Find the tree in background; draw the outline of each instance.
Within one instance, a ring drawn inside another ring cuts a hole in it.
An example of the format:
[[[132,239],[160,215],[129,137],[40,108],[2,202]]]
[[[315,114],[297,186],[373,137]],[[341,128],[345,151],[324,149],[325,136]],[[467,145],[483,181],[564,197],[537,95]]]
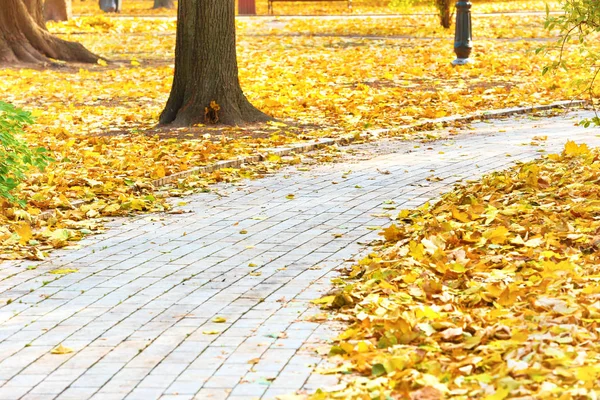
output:
[[[161,8],[165,8],[170,9],[174,8],[174,0],[154,0],[154,4],[153,8],[156,9]]]
[[[55,37],[46,30],[43,8],[43,0],[3,0],[0,9],[0,64],[38,63],[37,64],[49,63],[52,59],[75,62],[95,63],[100,58],[84,48],[81,44],[67,41]]]
[[[452,21],[452,16],[451,7],[454,2],[453,0],[432,0],[433,5],[434,4],[438,11],[441,26],[447,29],[451,27]],[[416,4],[416,0],[390,0],[389,7],[393,9],[400,10],[403,12],[409,11],[412,6]]]
[[[452,21],[452,15],[451,8],[452,0],[434,0],[435,5],[438,10],[440,21],[441,26],[446,29],[450,28]]]
[[[235,0],[179,0],[175,56],[175,68],[174,79],[169,99],[160,117],[160,124],[173,124],[179,126],[189,126],[199,123],[219,123],[231,125],[240,125],[245,123],[267,121],[271,118],[254,107],[246,98],[239,83],[236,53],[235,18]]]
[[[46,0],[44,4],[44,16],[46,21],[65,21],[69,20],[72,16],[72,0]]]

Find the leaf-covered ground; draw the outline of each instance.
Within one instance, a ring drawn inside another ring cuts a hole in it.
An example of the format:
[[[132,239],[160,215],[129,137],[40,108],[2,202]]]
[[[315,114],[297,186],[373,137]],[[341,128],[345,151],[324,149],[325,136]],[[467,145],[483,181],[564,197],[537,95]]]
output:
[[[312,18],[299,19],[245,18],[238,21],[238,54],[242,86],[249,99],[259,108],[282,121],[269,126],[232,129],[195,128],[170,131],[154,129],[168,96],[172,79],[176,21],[172,18],[125,18],[97,15],[49,25],[50,31],[66,39],[78,41],[112,61],[101,65],[60,65],[45,69],[0,69],[0,92],[3,100],[32,111],[38,122],[27,130],[25,137],[31,145],[47,147],[57,161],[44,173],[32,173],[19,193],[30,201],[26,211],[1,204],[0,221],[0,259],[17,257],[42,258],[45,250],[66,245],[98,228],[100,217],[170,209],[164,196],[202,189],[214,181],[255,176],[282,162],[275,157],[265,166],[247,166],[240,171],[227,171],[179,182],[161,194],[152,185],[153,180],[198,166],[268,151],[271,147],[323,137],[353,136],[386,129],[388,134],[406,133],[405,126],[426,119],[513,106],[545,103],[572,98],[575,93],[569,85],[571,71],[542,76],[541,68],[557,55],[536,54],[532,51],[548,40],[549,34],[542,29],[543,16],[530,15],[496,18],[483,16],[473,21],[476,40],[473,53],[476,64],[454,69],[449,62],[454,58],[451,33],[439,29],[433,16],[334,19]],[[125,1],[126,6],[148,9],[150,2]],[[55,209],[59,212],[49,219],[36,218],[42,211]],[[76,7],[96,7],[96,1],[76,2]],[[581,55],[568,52],[569,60],[575,61]],[[87,203],[78,209],[72,205],[81,200]],[[527,2],[541,9],[542,3]],[[487,7],[497,3],[481,3]]]
[[[417,1],[411,3],[407,1],[405,6],[395,7],[390,7],[390,0],[352,0],[352,9],[348,9],[347,4],[343,2],[309,2],[274,3],[274,15],[310,15],[355,14],[359,15],[368,14],[423,13],[436,13],[435,8],[429,2]],[[525,0],[495,1],[479,1],[475,0],[474,5],[476,12],[504,12],[527,11],[544,11],[546,2],[552,11],[558,8],[558,1]],[[123,2],[122,9],[122,15],[176,15],[176,9],[152,9],[153,2],[149,0],[128,0]],[[73,2],[73,10],[74,14],[93,15],[102,14],[98,7],[98,2],[94,0],[83,0]],[[256,0],[256,11],[258,15],[266,15],[268,11],[267,0]]]
[[[395,223],[381,232],[388,244],[365,258],[343,279],[338,279],[339,292],[318,301],[337,307],[351,326],[336,339],[330,355],[340,359],[340,367],[328,372],[349,372],[361,374],[333,393],[318,392],[312,399],[340,398],[367,399],[440,399],[444,398],[501,400],[505,398],[566,399],[588,399],[597,397],[600,374],[599,300],[600,222],[600,150],[568,142],[563,152],[499,173],[495,173],[446,194],[434,205],[400,212]]]

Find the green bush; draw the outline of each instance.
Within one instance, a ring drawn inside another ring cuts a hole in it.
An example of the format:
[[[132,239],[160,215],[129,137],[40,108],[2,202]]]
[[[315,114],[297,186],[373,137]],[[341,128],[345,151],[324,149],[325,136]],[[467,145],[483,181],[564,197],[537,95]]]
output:
[[[49,157],[45,148],[39,147],[32,150],[24,140],[17,137],[23,133],[24,126],[28,124],[32,124],[34,121],[30,113],[17,108],[7,103],[0,101],[0,198],[7,199],[11,204],[25,205],[25,201],[15,196],[14,191],[21,182],[25,179],[25,175],[32,167],[42,171],[53,159]]]

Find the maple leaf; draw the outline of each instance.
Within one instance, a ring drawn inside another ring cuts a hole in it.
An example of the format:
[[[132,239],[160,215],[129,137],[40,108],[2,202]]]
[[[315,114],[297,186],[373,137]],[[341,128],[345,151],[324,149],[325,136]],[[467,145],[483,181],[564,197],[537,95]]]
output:
[[[384,236],[385,240],[389,242],[395,242],[399,240],[401,235],[402,235],[402,231],[398,229],[398,228],[394,223],[387,228],[383,229],[383,231],[379,233],[379,234]]]

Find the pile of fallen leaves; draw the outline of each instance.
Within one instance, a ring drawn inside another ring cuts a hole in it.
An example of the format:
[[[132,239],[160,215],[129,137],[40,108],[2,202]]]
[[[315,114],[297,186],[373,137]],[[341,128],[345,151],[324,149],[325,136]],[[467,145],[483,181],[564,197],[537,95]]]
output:
[[[341,308],[342,317],[352,323],[337,339],[330,353],[341,358],[341,366],[329,372],[351,372],[361,374],[331,393],[318,392],[313,398],[439,399],[446,398],[501,400],[508,397],[526,399],[565,398],[597,398],[600,373],[600,168],[600,150],[568,142],[563,152],[498,173],[494,173],[443,196],[437,204],[400,212],[397,223],[382,231],[388,245],[378,253],[371,254],[352,269],[348,279],[339,279],[340,292],[317,301]]]

